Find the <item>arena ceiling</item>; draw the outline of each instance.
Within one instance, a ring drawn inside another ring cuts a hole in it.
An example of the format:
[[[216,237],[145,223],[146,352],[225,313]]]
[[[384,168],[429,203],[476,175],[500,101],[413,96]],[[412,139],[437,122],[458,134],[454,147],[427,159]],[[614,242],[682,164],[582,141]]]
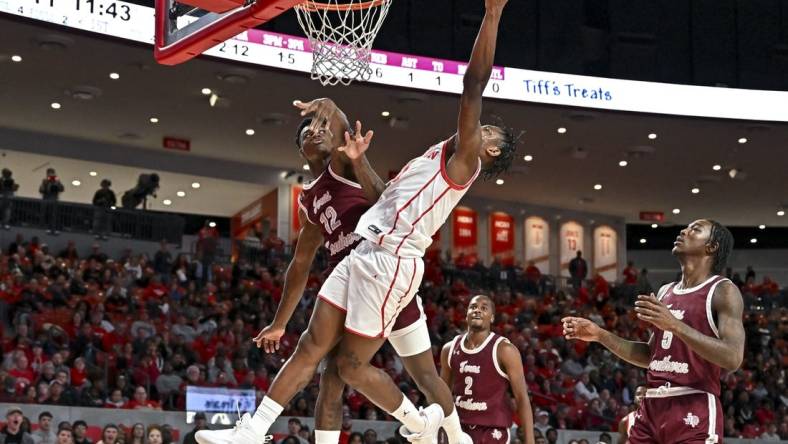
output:
[[[89,163],[98,164],[130,186],[138,173],[149,170],[170,172],[179,182],[168,194],[189,183],[190,177],[216,180],[214,190],[199,200],[218,211],[210,211],[184,200],[170,210],[229,215],[278,183],[286,170],[304,173],[292,140],[299,118],[290,106],[292,100],[331,96],[354,118],[377,132],[369,158],[382,177],[454,131],[458,98],[369,85],[324,89],[304,75],[249,67],[203,58],[175,67],[158,66],[152,59],[152,48],[75,33],[4,16],[0,18],[0,148],[15,152],[19,171],[39,177],[40,155],[77,159],[82,170]],[[777,210],[788,205],[788,188],[784,181],[787,157],[788,125],[632,114],[526,104],[487,101],[485,115],[501,116],[507,124],[526,131],[518,158],[503,186],[484,182],[470,192],[482,197],[621,216],[634,223],[641,211],[663,211],[671,223],[686,223],[698,217],[713,217],[731,225],[788,225],[788,217],[778,217]],[[161,140],[166,136],[191,140],[190,152],[165,150]],[[222,98],[212,107],[201,89],[209,88]],[[9,59],[12,54],[22,54],[23,62],[15,63]],[[727,172],[734,167],[738,173],[732,180]],[[49,106],[55,101],[62,105],[57,111]],[[115,179],[117,191],[127,188]],[[119,73],[119,80],[110,79],[109,73]]]

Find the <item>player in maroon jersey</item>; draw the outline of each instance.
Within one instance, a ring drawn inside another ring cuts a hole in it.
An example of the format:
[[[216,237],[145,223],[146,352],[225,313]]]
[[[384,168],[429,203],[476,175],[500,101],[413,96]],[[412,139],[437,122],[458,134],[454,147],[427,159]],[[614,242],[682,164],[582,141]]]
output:
[[[305,119],[297,130],[296,144],[313,173],[321,172],[314,180],[306,184],[299,196],[300,218],[304,223],[299,236],[294,256],[286,275],[283,297],[271,325],[263,329],[254,341],[268,352],[278,349],[279,340],[303,293],[311,264],[318,248],[324,244],[329,251],[329,266],[326,275],[359,243],[360,237],[353,232],[360,217],[377,199],[385,186],[369,164],[364,153],[372,138],[372,131],[362,136],[361,124],[357,122],[353,137],[348,132],[348,123],[344,114],[330,99],[318,99],[308,103],[294,102],[304,115],[314,115],[313,119]],[[424,316],[419,299],[415,298],[404,309],[396,321],[390,339],[391,344],[402,358],[404,366],[429,401],[440,403],[448,417],[454,412],[450,392],[439,377],[436,369]],[[339,378],[333,355],[327,360],[321,379],[316,409],[315,444],[337,444],[339,440],[344,382]],[[319,335],[324,317],[344,316],[344,311],[332,306],[326,299],[318,298],[308,332],[300,340],[299,347]],[[232,441],[232,436],[226,436],[220,431],[209,436],[204,442]],[[458,417],[455,428],[460,429]]]
[[[525,381],[522,360],[518,349],[505,338],[492,332],[491,328],[495,313],[495,304],[487,295],[476,295],[470,302],[466,313],[467,333],[457,336],[443,347],[441,355],[441,376],[451,389],[464,431],[470,435],[474,444],[502,444],[510,442],[510,429],[512,425],[512,411],[507,392],[511,389],[515,399],[520,425],[524,431],[526,444],[534,444],[533,415]]]
[[[638,386],[635,393],[634,400],[635,409],[630,412],[620,420],[618,427],[619,437],[618,444],[629,444],[628,437],[629,433],[636,420],[638,413],[637,411],[646,393],[646,386]]]
[[[722,370],[733,371],[739,368],[743,359],[745,336],[742,319],[743,303],[740,291],[730,280],[719,275],[724,270],[733,246],[733,237],[729,231],[717,221],[702,219],[693,222],[677,236],[672,252],[679,261],[682,271],[681,281],[664,285],[657,295],[639,295],[635,309],[639,319],[652,325],[652,334],[648,342],[628,341],[603,329],[587,319],[570,317],[562,319],[565,338],[599,342],[623,360],[647,370],[648,389],[628,438],[631,444],[652,443],[676,444],[681,443],[722,443],[723,421],[720,399],[720,379]]]

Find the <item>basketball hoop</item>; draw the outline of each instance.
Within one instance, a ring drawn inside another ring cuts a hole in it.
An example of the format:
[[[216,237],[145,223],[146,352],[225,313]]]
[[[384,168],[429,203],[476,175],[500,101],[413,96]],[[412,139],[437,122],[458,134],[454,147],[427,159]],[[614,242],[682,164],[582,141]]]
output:
[[[369,80],[372,72],[369,67],[372,45],[388,12],[392,0],[326,0],[322,2],[307,0],[294,7],[300,24],[311,44],[313,56],[312,79],[319,80],[324,86],[341,84],[348,85],[355,80]]]

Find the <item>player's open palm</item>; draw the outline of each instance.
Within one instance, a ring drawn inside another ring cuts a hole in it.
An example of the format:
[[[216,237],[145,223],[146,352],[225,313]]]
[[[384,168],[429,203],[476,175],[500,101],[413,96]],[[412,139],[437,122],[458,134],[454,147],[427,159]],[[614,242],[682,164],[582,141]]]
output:
[[[263,348],[266,353],[272,353],[279,350],[280,341],[285,332],[284,328],[277,327],[270,325],[261,330],[261,331],[253,340],[256,344],[258,348]]]
[[[575,317],[566,317],[562,319],[563,329],[563,333],[566,339],[576,339],[588,342],[597,341],[601,330],[599,326],[593,322],[587,319]]]
[[[362,126],[360,121],[356,121],[356,128],[355,133],[351,136],[346,130],[345,135],[345,145],[336,149],[346,154],[345,155],[352,160],[356,160],[362,157],[367,150],[375,132],[369,130],[366,134],[362,136]]]

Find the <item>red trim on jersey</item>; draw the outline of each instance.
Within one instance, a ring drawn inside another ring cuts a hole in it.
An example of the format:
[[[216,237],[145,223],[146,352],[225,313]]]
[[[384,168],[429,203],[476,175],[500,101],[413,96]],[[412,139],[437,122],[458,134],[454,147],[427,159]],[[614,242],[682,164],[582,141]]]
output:
[[[428,213],[432,210],[435,205],[440,201],[451,188],[451,185],[445,189],[431,205],[413,222],[412,227],[409,233],[404,237],[402,239],[395,251],[394,254],[397,255],[401,247],[404,243],[407,238],[412,234],[415,229],[416,224]]]
[[[320,299],[338,310],[343,312],[347,312],[347,309],[342,307],[330,300],[326,297],[322,295],[319,294],[318,297]]]
[[[476,170],[476,171],[468,181],[468,182],[462,185],[458,184],[451,179],[448,174],[446,170],[446,160],[445,156],[448,140],[443,142],[441,149],[440,172],[443,178],[450,187],[455,190],[463,190],[469,186],[474,182],[478,175],[481,167],[480,160]]]
[[[350,333],[357,336],[361,337],[365,339],[377,339],[382,338],[382,333],[378,335],[374,336],[367,335],[358,331],[355,330],[349,327],[345,326],[345,330]]]
[[[385,331],[385,307],[392,290],[397,278],[401,260],[398,256],[397,263],[395,271],[394,276],[391,281],[389,288],[382,304],[380,312],[382,329],[380,335],[382,338]]]
[[[409,286],[405,293],[399,298],[397,305],[396,312],[395,316],[386,323],[383,329],[383,333],[389,325],[396,320],[401,310],[402,300],[410,293],[415,277],[417,266],[416,262],[416,258],[413,258],[413,268]]]
[[[401,208],[396,211],[395,220],[389,232],[381,236],[379,240],[378,245],[382,245],[385,236],[390,235],[396,228],[400,213],[406,209],[415,199],[417,197],[436,179],[439,173],[436,172],[434,176],[419,189],[417,193],[412,196]]]

